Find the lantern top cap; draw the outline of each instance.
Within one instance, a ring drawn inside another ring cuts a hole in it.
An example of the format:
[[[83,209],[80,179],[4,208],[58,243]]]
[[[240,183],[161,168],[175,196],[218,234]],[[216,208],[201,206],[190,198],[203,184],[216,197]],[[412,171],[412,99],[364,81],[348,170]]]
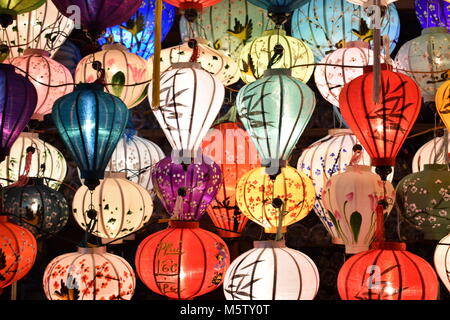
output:
[[[356,164],[352,165],[348,165],[346,169],[346,172],[355,172],[360,171],[371,172],[371,166],[365,165],[361,165]]]
[[[360,41],[348,41],[347,43],[346,41],[344,47],[347,48],[362,48],[369,49],[370,47],[370,46],[368,42]]]
[[[101,246],[97,247],[78,247],[77,252],[81,254],[103,254],[107,253],[106,248],[106,246]]]
[[[254,241],[254,248],[286,248],[285,240],[283,239],[281,240],[277,240],[279,241],[274,240],[258,241]]]
[[[24,51],[23,55],[25,56],[32,55],[39,55],[47,57],[50,57],[50,53],[47,51],[42,49],[28,48]]]
[[[425,164],[424,166],[424,170],[433,170],[444,171],[448,171],[448,165],[446,164]]]
[[[349,134],[353,134],[352,130],[347,128],[341,129],[335,128],[333,129],[329,129],[328,131],[328,135],[336,135]]]
[[[406,243],[402,242],[386,242],[382,241],[380,242],[374,242],[371,244],[370,249],[386,250],[390,250],[405,251],[406,249]]]
[[[75,86],[74,91],[85,90],[95,90],[102,91],[103,93],[104,88],[103,84],[97,83],[80,83]]]
[[[392,71],[393,67],[393,66],[386,63],[382,63],[380,64],[381,70],[385,70]],[[374,65],[368,65],[368,66],[364,66],[363,71],[364,74],[367,73],[373,72]]]
[[[178,69],[187,68],[202,69],[201,65],[197,62],[178,62],[174,63],[170,66],[174,69],[176,68]]]
[[[193,39],[197,41],[198,44],[207,45],[209,44],[209,41],[207,39],[200,37],[190,37],[192,38],[187,38],[187,40],[183,42],[185,43],[183,44],[187,44],[189,40]]]
[[[273,69],[269,69],[265,70],[263,75],[266,77],[266,76],[281,75],[291,76],[292,74],[292,70],[289,68],[275,68]]]
[[[5,223],[9,222],[8,220],[8,216],[6,215],[0,214],[0,223]]]
[[[20,137],[25,138],[39,138],[39,134],[36,132],[21,132],[20,135]]]
[[[286,36],[286,31],[283,29],[270,29],[272,30],[267,30],[263,32],[262,36],[271,36],[275,35]]]
[[[113,43],[111,44],[105,44],[102,46],[102,50],[113,50],[128,51],[128,50],[123,44],[119,43]]]
[[[187,228],[185,229],[199,228],[199,223],[198,221],[180,220],[170,220],[169,223],[169,227],[174,228]]]
[[[439,33],[444,33],[448,34],[449,32],[447,28],[445,27],[431,27],[423,29],[421,33],[422,35],[426,34]]]
[[[126,172],[114,172],[109,171],[105,172],[105,178],[120,178],[127,179],[127,175]]]

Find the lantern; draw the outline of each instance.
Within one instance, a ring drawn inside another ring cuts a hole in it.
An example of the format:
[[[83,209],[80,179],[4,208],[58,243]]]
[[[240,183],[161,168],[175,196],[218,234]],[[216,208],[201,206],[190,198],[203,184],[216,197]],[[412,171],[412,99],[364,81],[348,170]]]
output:
[[[294,11],[291,22],[291,32],[293,36],[305,42],[311,49],[317,61],[321,60],[329,53],[343,47],[347,42],[359,40],[367,42],[372,42],[373,38],[373,30],[369,28],[370,24],[370,18],[366,9],[358,5],[353,4],[347,1],[335,0],[326,1],[318,0],[312,0],[303,4]],[[385,13],[381,18],[381,34],[389,36],[391,53],[394,50],[400,34],[400,19],[395,4],[390,4]]]
[[[442,27],[435,27],[422,30],[422,35],[405,43],[398,52],[395,59],[395,64],[399,71],[406,74],[415,80],[421,90],[425,102],[434,101],[437,89],[447,80],[448,75],[447,73],[450,68],[450,35],[447,29]]]
[[[79,47],[71,40],[66,40],[60,47],[57,52],[53,55],[53,59],[64,65],[67,69],[68,68],[72,76],[74,76],[76,68],[79,62],[82,58],[81,51]]]
[[[28,184],[21,186],[15,186],[9,187],[4,190],[4,211],[11,216],[11,220],[21,226],[29,230],[38,239],[43,237],[45,238],[62,230],[65,226],[69,218],[69,210],[67,202],[63,195],[56,191],[44,185],[41,178],[29,178]]]
[[[153,209],[153,202],[148,191],[141,186],[133,182],[126,179],[126,173],[107,173],[106,176],[96,188],[92,194],[85,185],[80,187],[75,194],[72,206],[72,210],[75,220],[85,231],[89,225],[93,227],[91,233],[96,236],[107,239],[115,239],[123,237],[142,228],[150,219]],[[96,211],[95,222],[94,227],[91,223],[92,218],[89,213],[92,208]]]
[[[423,29],[433,27],[443,27],[450,28],[450,24],[449,20],[450,14],[450,4],[447,2],[439,0],[415,0],[414,4],[416,15]]]
[[[201,216],[214,198],[222,182],[222,174],[219,166],[210,159],[204,156],[202,160],[189,164],[174,162],[171,157],[166,157],[157,163],[152,169],[151,174],[155,192],[169,214],[173,217],[182,220],[199,220]]]
[[[64,254],[53,259],[48,265],[45,270],[43,278],[43,287],[47,300],[130,300],[134,293],[136,282],[134,271],[128,262],[121,257],[113,254],[107,253],[106,247],[78,247],[77,252]]]
[[[59,98],[73,90],[73,79],[69,70],[63,65],[50,58],[48,52],[40,49],[26,49],[23,56],[10,59],[7,62],[19,68],[18,73],[29,78],[36,89],[38,97],[37,102],[37,106],[31,119],[36,119],[40,121],[44,120],[44,115],[51,113],[54,102]]]
[[[254,241],[254,248],[246,252],[234,260],[225,274],[223,290],[227,300],[313,300],[317,293],[320,281],[318,271],[314,262],[306,255],[299,251],[286,247],[284,239],[277,241]]]
[[[212,130],[204,139],[202,143],[202,153],[215,161],[219,166],[223,176],[222,183],[214,199],[208,207],[207,212],[217,229],[219,235],[224,238],[230,238],[239,237],[247,222],[248,218],[240,212],[236,202],[236,187],[239,180],[243,175],[260,164],[256,149],[250,139],[249,134],[235,123],[229,122],[216,125]]]
[[[11,65],[5,64],[0,64],[0,112],[1,116],[0,127],[1,134],[0,147],[0,161],[3,161],[9,153],[11,147],[25,127],[30,119],[36,106],[37,100],[37,92],[33,85],[29,80],[15,72],[15,68]]]
[[[198,0],[194,1],[190,0],[168,0],[166,2],[174,6],[183,10],[185,10],[192,9],[197,11],[201,11],[206,8],[214,5],[220,2],[222,0]]]
[[[104,86],[96,84],[79,84],[75,87],[74,92],[66,95],[57,100],[53,108],[52,115],[54,121],[57,129],[67,148],[69,149],[81,172],[81,178],[85,180],[84,184],[92,191],[99,182],[98,179],[103,179],[105,169],[118,142],[123,135],[128,119],[129,112],[124,103],[118,98],[110,94],[103,92]]]
[[[51,1],[45,1],[40,7],[26,13],[19,14],[14,22],[4,30],[4,35],[2,39],[8,46],[10,50],[9,57],[17,57],[21,55],[25,49],[30,48],[45,50],[53,55],[63,43],[74,28],[74,21],[62,15],[57,9]]]
[[[281,160],[287,160],[304,130],[312,115],[316,103],[314,92],[304,83],[290,76],[288,69],[271,69],[266,71],[264,77],[243,87],[239,92],[236,101],[237,111],[242,122],[255,144],[264,166],[274,165]]]
[[[340,94],[339,98],[342,115],[347,123],[371,158],[371,165],[381,168],[385,167],[381,171],[395,164],[395,158],[412,127],[420,111],[421,103],[421,97],[420,90],[412,79],[402,74],[390,71],[386,64],[381,64],[382,69],[380,73],[380,95],[378,103],[374,104],[372,95],[374,78],[371,67],[367,67],[363,75],[346,84]],[[383,176],[389,172],[383,172]]]
[[[440,240],[436,247],[434,254],[434,265],[437,273],[443,283],[446,287],[449,292],[450,290],[450,280],[449,276],[450,272],[450,253],[449,255],[450,247],[450,234]]]
[[[260,167],[251,170],[240,179],[237,186],[236,195],[236,200],[241,212],[254,222],[260,225],[264,228],[266,233],[276,233],[280,222],[282,226],[282,232],[286,232],[286,226],[290,225],[304,218],[314,206],[315,196],[314,187],[311,180],[304,174],[289,166],[286,166],[280,169],[280,172],[275,179],[266,173],[266,168]]]
[[[443,137],[436,137],[426,143],[418,149],[413,158],[412,165],[412,172],[415,173],[423,170],[426,164],[447,164],[446,148],[444,140],[447,140],[447,145],[450,144],[449,138],[446,139],[444,135]]]
[[[33,177],[41,176],[45,185],[55,190],[58,190],[66,175],[67,171],[67,164],[62,153],[52,145],[40,139],[37,133],[27,132],[22,132],[12,146],[9,154],[6,158],[0,165],[0,177],[4,186],[8,186],[12,183],[17,181],[24,170],[26,165],[27,147],[34,147],[35,151],[32,156],[28,176]]]
[[[439,285],[435,272],[429,263],[420,257],[406,250],[405,243],[386,242],[377,244],[373,249],[359,253],[349,258],[344,264],[339,272],[337,282],[340,297],[344,300],[437,300]]]
[[[439,240],[450,232],[450,186],[448,182],[450,179],[450,173],[447,164],[425,164],[423,171],[418,172],[408,175],[401,180],[397,186],[397,200],[401,215],[418,229],[423,231],[425,240]]]
[[[438,89],[436,93],[435,100],[436,107],[437,111],[445,126],[448,130],[450,127],[450,109],[449,111],[450,103],[450,80],[445,82],[438,88]]]
[[[171,70],[162,73],[160,80],[161,85],[160,92],[160,105],[156,108],[152,110],[166,137],[174,150],[179,152],[183,150],[183,154],[198,150],[202,140],[215,119],[221,108],[224,97],[224,86],[219,80],[208,72],[202,69],[199,64],[188,62],[186,63],[177,63],[173,65]],[[150,85],[148,96],[152,98],[152,85]],[[191,153],[185,156],[192,156]]]
[[[245,83],[249,83],[261,78],[266,70],[272,68],[280,68],[291,69],[291,76],[305,83],[310,79],[314,69],[314,57],[310,48],[302,41],[292,37],[286,36],[286,32],[282,29],[266,30],[262,36],[255,39],[245,45],[241,51],[239,59],[239,66],[241,73],[241,78]]]
[[[110,93],[121,99],[129,109],[134,107],[144,100],[146,93],[146,83],[135,85],[135,84],[148,81],[150,77],[147,66],[147,61],[137,55],[128,52],[122,44],[103,45],[103,50],[87,56],[82,59],[77,66],[75,73],[75,80],[77,83],[82,82],[86,82],[90,83],[96,81],[98,77],[98,71],[93,68],[93,61],[99,61],[105,71],[105,82],[109,84],[105,87],[105,91]]]
[[[16,18],[18,14],[29,12],[40,7],[46,0],[9,0],[0,2],[0,23],[3,28],[5,28],[12,24]]]
[[[2,262],[0,265],[0,288],[4,288],[21,279],[30,271],[35,261],[37,252],[37,244],[35,238],[28,230],[13,223],[8,222],[8,218],[5,216],[0,216],[0,254]]]
[[[169,228],[152,234],[143,240],[138,247],[135,260],[136,270],[140,279],[149,289],[158,294],[163,295],[171,299],[178,299],[189,300],[215,290],[222,283],[224,275],[230,263],[230,256],[226,244],[216,235],[199,227],[199,222],[191,221],[180,221],[170,220]]]
[[[155,19],[154,13],[156,0],[144,0],[135,14],[126,21],[118,25],[106,28],[105,34],[99,39],[99,43],[103,45],[110,42],[115,42],[120,43],[126,47],[130,52],[138,55],[145,59],[150,58],[154,52],[154,41]],[[161,40],[165,40],[164,39],[170,30],[175,20],[175,8],[170,4],[163,2],[162,13],[162,31]]]

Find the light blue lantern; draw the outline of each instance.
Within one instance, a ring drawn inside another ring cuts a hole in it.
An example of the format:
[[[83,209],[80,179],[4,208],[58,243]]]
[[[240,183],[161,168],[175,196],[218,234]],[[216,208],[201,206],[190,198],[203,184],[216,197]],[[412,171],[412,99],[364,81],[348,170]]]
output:
[[[414,4],[417,17],[423,29],[433,27],[444,27],[450,30],[450,2],[443,0],[415,0]]]

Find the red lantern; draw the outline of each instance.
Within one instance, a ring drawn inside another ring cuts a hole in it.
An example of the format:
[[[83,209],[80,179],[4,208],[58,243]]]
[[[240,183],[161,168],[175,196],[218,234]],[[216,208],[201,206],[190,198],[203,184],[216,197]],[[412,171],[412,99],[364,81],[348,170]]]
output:
[[[214,290],[222,283],[224,275],[230,263],[228,248],[221,238],[214,234],[199,227],[199,221],[181,221],[173,220],[169,222],[169,228],[152,234],[142,241],[137,250],[135,262],[137,274],[143,283],[151,290],[172,299],[179,299],[188,300]]]
[[[422,258],[407,251],[405,243],[387,242],[378,242],[373,244],[371,250],[362,252],[353,256],[345,262],[338,275],[338,289],[341,299],[346,300],[437,300],[439,291],[439,285],[437,277],[431,265]]]
[[[203,9],[214,5],[222,1],[223,0],[165,0],[163,1],[183,10],[189,9],[193,9],[198,11],[202,11]]]
[[[237,205],[235,195],[237,183],[242,176],[252,169],[260,165],[260,160],[256,149],[247,132],[234,122],[220,124],[214,127],[212,131],[206,136],[202,143],[202,148],[203,154],[211,158],[215,163],[219,165],[222,172],[223,178],[222,185],[207,210],[208,214],[217,228],[219,235],[223,238],[234,238],[239,236],[248,221],[247,217],[241,213]]]

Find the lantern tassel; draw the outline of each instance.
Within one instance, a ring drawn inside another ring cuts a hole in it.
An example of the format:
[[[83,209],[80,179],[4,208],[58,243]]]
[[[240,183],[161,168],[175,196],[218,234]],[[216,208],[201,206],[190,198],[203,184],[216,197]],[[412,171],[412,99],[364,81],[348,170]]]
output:
[[[155,25],[154,56],[153,60],[152,93],[152,108],[158,107],[160,103],[160,66],[161,44],[161,37],[162,15],[162,0],[156,0],[155,15]]]
[[[380,203],[379,202],[376,208],[376,226],[375,237],[374,242],[384,242],[384,209],[382,204]]]

